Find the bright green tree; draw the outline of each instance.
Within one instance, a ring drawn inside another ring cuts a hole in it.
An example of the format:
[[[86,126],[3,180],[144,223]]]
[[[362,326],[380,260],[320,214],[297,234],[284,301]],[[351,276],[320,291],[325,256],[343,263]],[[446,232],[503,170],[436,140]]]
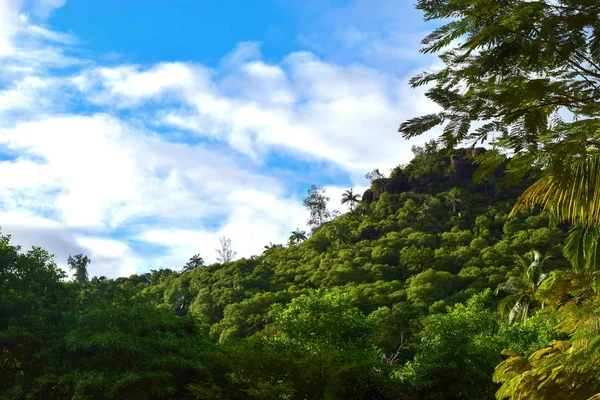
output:
[[[274,309],[275,319],[275,325],[278,331],[277,340],[289,346],[310,352],[317,352],[332,349],[338,350],[350,347],[358,347],[365,346],[368,340],[370,329],[370,324],[366,317],[356,306],[356,300],[351,294],[334,291],[317,291],[296,298],[285,308],[279,307]]]
[[[523,271],[521,277],[514,277],[505,282],[497,286],[496,293],[503,291],[511,294],[503,300],[501,304],[503,312],[508,316],[509,323],[517,322],[525,323],[530,314],[533,305],[535,301],[535,293],[540,286],[548,276],[543,270],[544,262],[550,257],[544,256],[537,250],[532,250],[523,256],[516,255],[517,262]]]
[[[494,368],[501,360],[502,343],[499,339],[493,314],[488,308],[490,294],[489,290],[470,299],[466,305],[460,304],[448,309],[448,313],[432,315],[424,320],[425,327],[415,358],[404,367],[400,375],[409,388],[415,399],[448,400],[468,399],[481,400],[492,399],[497,386],[492,382]]]

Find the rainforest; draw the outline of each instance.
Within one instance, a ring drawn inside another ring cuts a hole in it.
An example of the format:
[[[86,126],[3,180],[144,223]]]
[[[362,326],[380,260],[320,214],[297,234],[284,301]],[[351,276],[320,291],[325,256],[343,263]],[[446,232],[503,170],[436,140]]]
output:
[[[427,97],[438,105],[438,112],[399,122],[399,135],[409,139],[433,133],[434,139],[412,148],[412,160],[385,173],[375,170],[366,174],[371,187],[359,195],[350,189],[340,198],[331,199],[321,186],[306,187],[305,204],[310,231],[294,230],[287,243],[265,243],[263,254],[237,259],[227,238],[223,238],[218,263],[205,264],[201,254],[191,256],[189,263],[113,279],[88,275],[89,258],[83,254],[69,257],[72,279],[43,248],[22,249],[11,241],[10,231],[0,235],[0,399],[228,399],[585,400],[600,400],[600,227],[600,6],[595,0],[418,0],[415,5],[436,28],[422,40],[422,53],[438,56],[438,68],[421,72],[410,81],[413,88],[425,88]],[[332,203],[348,206],[342,215],[331,211]]]

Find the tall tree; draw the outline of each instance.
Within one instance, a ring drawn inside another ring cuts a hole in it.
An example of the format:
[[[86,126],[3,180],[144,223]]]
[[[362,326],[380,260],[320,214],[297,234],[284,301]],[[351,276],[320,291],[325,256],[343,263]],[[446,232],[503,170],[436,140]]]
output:
[[[328,210],[328,203],[330,199],[326,194],[326,189],[319,187],[312,185],[308,191],[307,195],[302,204],[310,211],[310,216],[308,220],[308,225],[314,230],[318,229],[325,223],[336,217],[339,214],[334,211],[333,212]]]
[[[353,192],[353,191],[352,187],[351,189],[345,191],[342,195],[341,204],[348,204],[351,212],[352,211],[353,211],[355,204],[359,202],[360,201],[361,195]]]
[[[77,254],[74,256],[69,255],[67,262],[69,268],[75,272],[74,277],[75,281],[79,283],[86,283],[89,281],[87,267],[92,261],[86,256],[82,254]]]
[[[217,255],[217,260],[221,263],[226,263],[231,261],[237,256],[237,252],[233,250],[231,239],[224,236],[219,238],[220,246],[222,246],[218,249],[216,249]]]
[[[191,257],[187,263],[185,265],[182,271],[183,272],[187,272],[203,266],[204,265],[204,261],[200,254],[195,254],[195,255]]]
[[[296,230],[291,232],[291,236],[289,238],[289,243],[292,244],[297,244],[307,239],[307,237],[306,232],[301,230],[298,227]]]
[[[444,125],[440,141],[449,147],[466,142],[476,143],[492,140],[495,149],[478,157],[477,161],[482,164],[478,174],[479,178],[492,171],[507,160],[509,152],[514,155],[507,165],[504,183],[512,184],[518,181],[533,167],[542,167],[544,172],[540,179],[526,191],[516,205],[516,209],[540,204],[561,219],[590,225],[600,221],[600,128],[600,3],[592,0],[419,0],[416,7],[425,12],[425,20],[439,20],[443,23],[423,40],[423,53],[437,53],[445,65],[439,70],[423,72],[411,80],[412,87],[431,85],[426,95],[444,109],[440,112],[414,118],[401,124],[399,130],[406,139],[423,133],[438,125]],[[563,120],[559,115],[571,115]]]

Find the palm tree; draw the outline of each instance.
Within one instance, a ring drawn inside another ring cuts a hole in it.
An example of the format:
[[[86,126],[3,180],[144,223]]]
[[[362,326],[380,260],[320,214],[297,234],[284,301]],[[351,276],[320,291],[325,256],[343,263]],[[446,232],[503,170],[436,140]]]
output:
[[[183,272],[187,272],[202,266],[204,265],[204,261],[200,254],[195,254],[195,255],[191,257],[187,263],[185,265],[182,271]]]
[[[550,257],[546,256],[542,257],[541,253],[536,250],[532,250],[523,257],[519,255],[516,256],[518,262],[524,271],[522,277],[511,278],[506,282],[499,284],[496,290],[497,295],[501,290],[510,293],[501,303],[501,307],[508,315],[509,324],[518,320],[525,323],[529,315],[530,309],[534,302],[534,295],[539,286],[547,279],[548,275],[542,271],[543,264]]]
[[[541,178],[524,191],[514,206],[511,215],[520,209],[530,209],[540,205],[551,213],[560,221],[566,221],[572,224],[579,224],[585,227],[593,226],[600,223],[600,150],[589,150],[583,154],[567,157],[563,154],[554,155],[550,160],[545,160],[550,166]]]
[[[348,203],[349,205],[350,211],[353,211],[355,204],[359,202],[361,198],[361,195],[353,192],[353,189],[350,189],[343,193],[342,197],[341,204],[344,204]]]
[[[297,244],[307,239],[307,236],[305,231],[301,231],[298,227],[296,230],[291,232],[291,236],[289,238],[289,243],[293,245],[293,244]]]
[[[463,201],[463,200],[460,189],[453,187],[453,188],[445,193],[444,192],[444,197],[446,201],[452,208],[452,213],[456,215],[457,207],[457,206],[464,202]]]
[[[272,250],[278,248],[283,248],[283,245],[281,244],[273,244],[271,241],[269,244],[264,246],[264,250],[265,249],[263,253],[268,252],[266,251]]]

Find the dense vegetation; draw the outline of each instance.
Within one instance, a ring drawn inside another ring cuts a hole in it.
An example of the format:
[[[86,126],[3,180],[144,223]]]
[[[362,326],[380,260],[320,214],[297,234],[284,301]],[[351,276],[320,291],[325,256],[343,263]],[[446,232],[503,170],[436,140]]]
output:
[[[251,399],[600,399],[599,243],[600,116],[600,7],[595,0],[419,0],[417,5],[429,20],[441,20],[443,24],[424,40],[424,51],[439,54],[445,67],[416,76],[413,85],[431,84],[427,93],[444,111],[406,121],[399,129],[408,138],[443,124],[441,139],[414,150],[415,159],[385,175],[376,170],[368,175],[373,185],[361,198],[350,190],[341,199],[350,211],[340,216],[328,212],[325,192],[312,186],[304,203],[310,212],[311,236],[297,229],[286,246],[269,243],[262,255],[235,261],[231,243],[222,238],[221,263],[205,266],[201,255],[194,255],[180,271],[163,270],[111,280],[100,277],[88,279],[85,255],[68,259],[76,279],[68,282],[49,254],[37,247],[23,254],[5,235],[0,240],[0,397],[8,399]],[[475,148],[476,142],[490,140],[490,152]]]
[[[377,200],[360,202],[353,210],[319,227],[306,241],[295,237],[287,247],[272,245],[260,256],[205,267],[198,254],[181,271],[163,270],[112,280],[97,277],[86,283],[86,257],[73,257],[70,261],[76,280],[68,283],[47,253],[37,248],[23,254],[4,237],[0,248],[1,348],[0,389],[6,398],[205,398],[291,398],[295,399],[440,398],[491,399],[498,386],[491,381],[495,366],[502,361],[501,350],[532,352],[553,335],[546,319],[533,317],[526,325],[508,325],[506,316],[496,312],[498,302],[506,295],[490,292],[512,277],[517,281],[530,264],[531,249],[552,256],[543,266],[545,271],[560,270],[569,266],[560,254],[566,232],[540,213],[507,217],[521,189],[500,187],[494,175],[479,185],[459,173],[472,170],[463,149],[454,151],[454,160],[463,160],[461,170],[452,167],[450,154],[431,143],[425,148],[416,148],[414,161],[393,171],[392,178],[379,178],[372,189],[402,180],[424,192],[380,193]],[[537,300],[531,299],[530,310],[535,310]]]

